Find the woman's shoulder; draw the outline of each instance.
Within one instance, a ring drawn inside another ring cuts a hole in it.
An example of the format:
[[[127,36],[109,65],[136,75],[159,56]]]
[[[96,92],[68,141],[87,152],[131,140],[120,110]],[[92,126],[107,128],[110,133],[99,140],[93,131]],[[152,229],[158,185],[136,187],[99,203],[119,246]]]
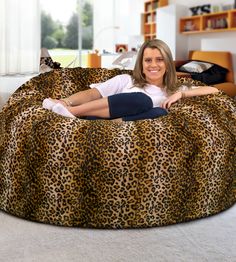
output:
[[[132,78],[133,77],[129,74],[120,74],[119,77],[123,79],[131,80]]]
[[[132,76],[128,74],[119,74],[121,75],[117,75],[116,78],[116,79],[120,79],[118,80],[124,84],[127,83],[132,83],[133,79],[132,81]]]

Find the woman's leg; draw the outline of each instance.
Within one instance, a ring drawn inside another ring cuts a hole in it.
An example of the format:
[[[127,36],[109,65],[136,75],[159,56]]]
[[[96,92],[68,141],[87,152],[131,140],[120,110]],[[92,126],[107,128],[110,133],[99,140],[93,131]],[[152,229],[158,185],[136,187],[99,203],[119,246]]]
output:
[[[67,108],[73,115],[82,117],[86,116],[90,117],[91,116],[102,118],[111,119],[132,115],[138,114],[150,110],[153,106],[151,98],[143,93],[139,92],[133,93],[127,93],[117,94],[107,97],[88,102],[84,104],[78,106],[72,107]]]
[[[153,103],[150,97],[140,92],[137,92],[133,93],[127,93],[117,94],[107,97],[107,105],[109,109],[108,112],[106,111],[101,110],[98,115],[98,110],[95,112],[90,112],[91,114],[83,115],[88,117],[85,118],[91,120],[104,118],[109,119],[114,119],[122,117],[127,116],[135,115],[149,110],[153,107]],[[103,112],[103,116],[101,113]],[[106,116],[104,116],[105,114],[106,112]]]
[[[91,89],[85,90],[84,91],[80,91],[66,98],[62,99],[57,99],[47,98],[43,100],[43,108],[47,109],[52,110],[53,106],[58,103],[63,105],[64,106],[68,107],[68,105],[77,106],[88,103],[88,102],[96,100],[103,98],[102,97],[99,91],[95,88]]]
[[[167,110],[164,109],[159,107],[155,107],[157,108],[153,108],[145,112],[138,114],[134,115],[126,116],[119,118],[120,121],[132,121],[148,119],[154,119],[159,117],[164,116],[168,114]],[[90,116],[86,117],[87,120],[91,120],[104,119],[104,118],[92,116]]]
[[[157,118],[161,116],[164,116],[168,114],[167,110],[164,109],[159,107],[156,107],[140,114],[133,115],[129,116],[126,116],[121,119],[124,121],[131,121],[147,119],[153,119]]]
[[[103,118],[109,118],[110,116],[109,106],[107,97],[106,97],[99,99],[85,103],[81,105],[70,107],[68,107],[68,109],[73,115],[81,117],[88,116],[97,116]]]
[[[127,93],[117,94],[88,102],[77,106],[69,107],[65,108],[66,112],[68,110],[72,115],[82,117],[91,117],[91,116],[108,119],[112,119],[121,117],[126,116],[138,114],[149,110],[153,107],[153,103],[150,97],[140,92],[136,92],[134,93]]]

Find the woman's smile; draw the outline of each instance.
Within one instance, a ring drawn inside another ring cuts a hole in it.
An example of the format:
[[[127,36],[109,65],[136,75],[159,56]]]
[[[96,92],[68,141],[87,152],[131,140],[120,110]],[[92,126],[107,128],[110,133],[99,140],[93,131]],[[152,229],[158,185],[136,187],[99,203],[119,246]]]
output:
[[[166,66],[162,56],[160,52],[157,48],[147,48],[144,50],[143,59],[143,72],[145,76],[148,83],[153,84],[158,86],[162,86],[163,82],[163,78],[166,71]]]

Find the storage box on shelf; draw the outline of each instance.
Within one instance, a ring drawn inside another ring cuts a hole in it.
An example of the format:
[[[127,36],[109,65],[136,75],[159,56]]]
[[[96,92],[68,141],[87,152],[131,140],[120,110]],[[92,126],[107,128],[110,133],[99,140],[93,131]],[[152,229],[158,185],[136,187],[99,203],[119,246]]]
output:
[[[159,6],[160,7],[168,5],[168,0],[147,0],[146,2],[145,0],[144,6],[143,23],[142,27],[143,27],[144,40],[147,40],[156,38],[156,10]]]
[[[207,14],[199,15],[188,17],[184,17],[180,19],[180,32],[184,34],[202,33],[215,32],[220,32],[231,31],[236,30],[236,9],[225,11],[215,13],[211,13]]]

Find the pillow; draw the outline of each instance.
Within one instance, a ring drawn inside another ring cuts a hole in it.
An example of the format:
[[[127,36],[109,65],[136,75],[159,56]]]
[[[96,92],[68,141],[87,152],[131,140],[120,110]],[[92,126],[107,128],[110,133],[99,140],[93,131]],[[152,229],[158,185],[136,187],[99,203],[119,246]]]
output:
[[[195,60],[191,61],[179,67],[178,70],[180,71],[192,73],[201,73],[207,70],[213,66],[214,64],[208,62],[198,61],[193,61]]]
[[[177,71],[190,73],[192,79],[200,81],[208,85],[212,85],[225,82],[226,76],[228,69],[227,69],[216,64],[202,61],[198,60],[192,60],[183,65],[179,67],[177,67]],[[201,67],[200,71],[199,67]]]
[[[192,79],[201,81],[202,82],[208,85],[212,85],[225,82],[227,71],[228,73],[228,69],[222,67],[216,64],[212,64],[214,65],[207,70],[201,73],[191,73],[191,75]]]

